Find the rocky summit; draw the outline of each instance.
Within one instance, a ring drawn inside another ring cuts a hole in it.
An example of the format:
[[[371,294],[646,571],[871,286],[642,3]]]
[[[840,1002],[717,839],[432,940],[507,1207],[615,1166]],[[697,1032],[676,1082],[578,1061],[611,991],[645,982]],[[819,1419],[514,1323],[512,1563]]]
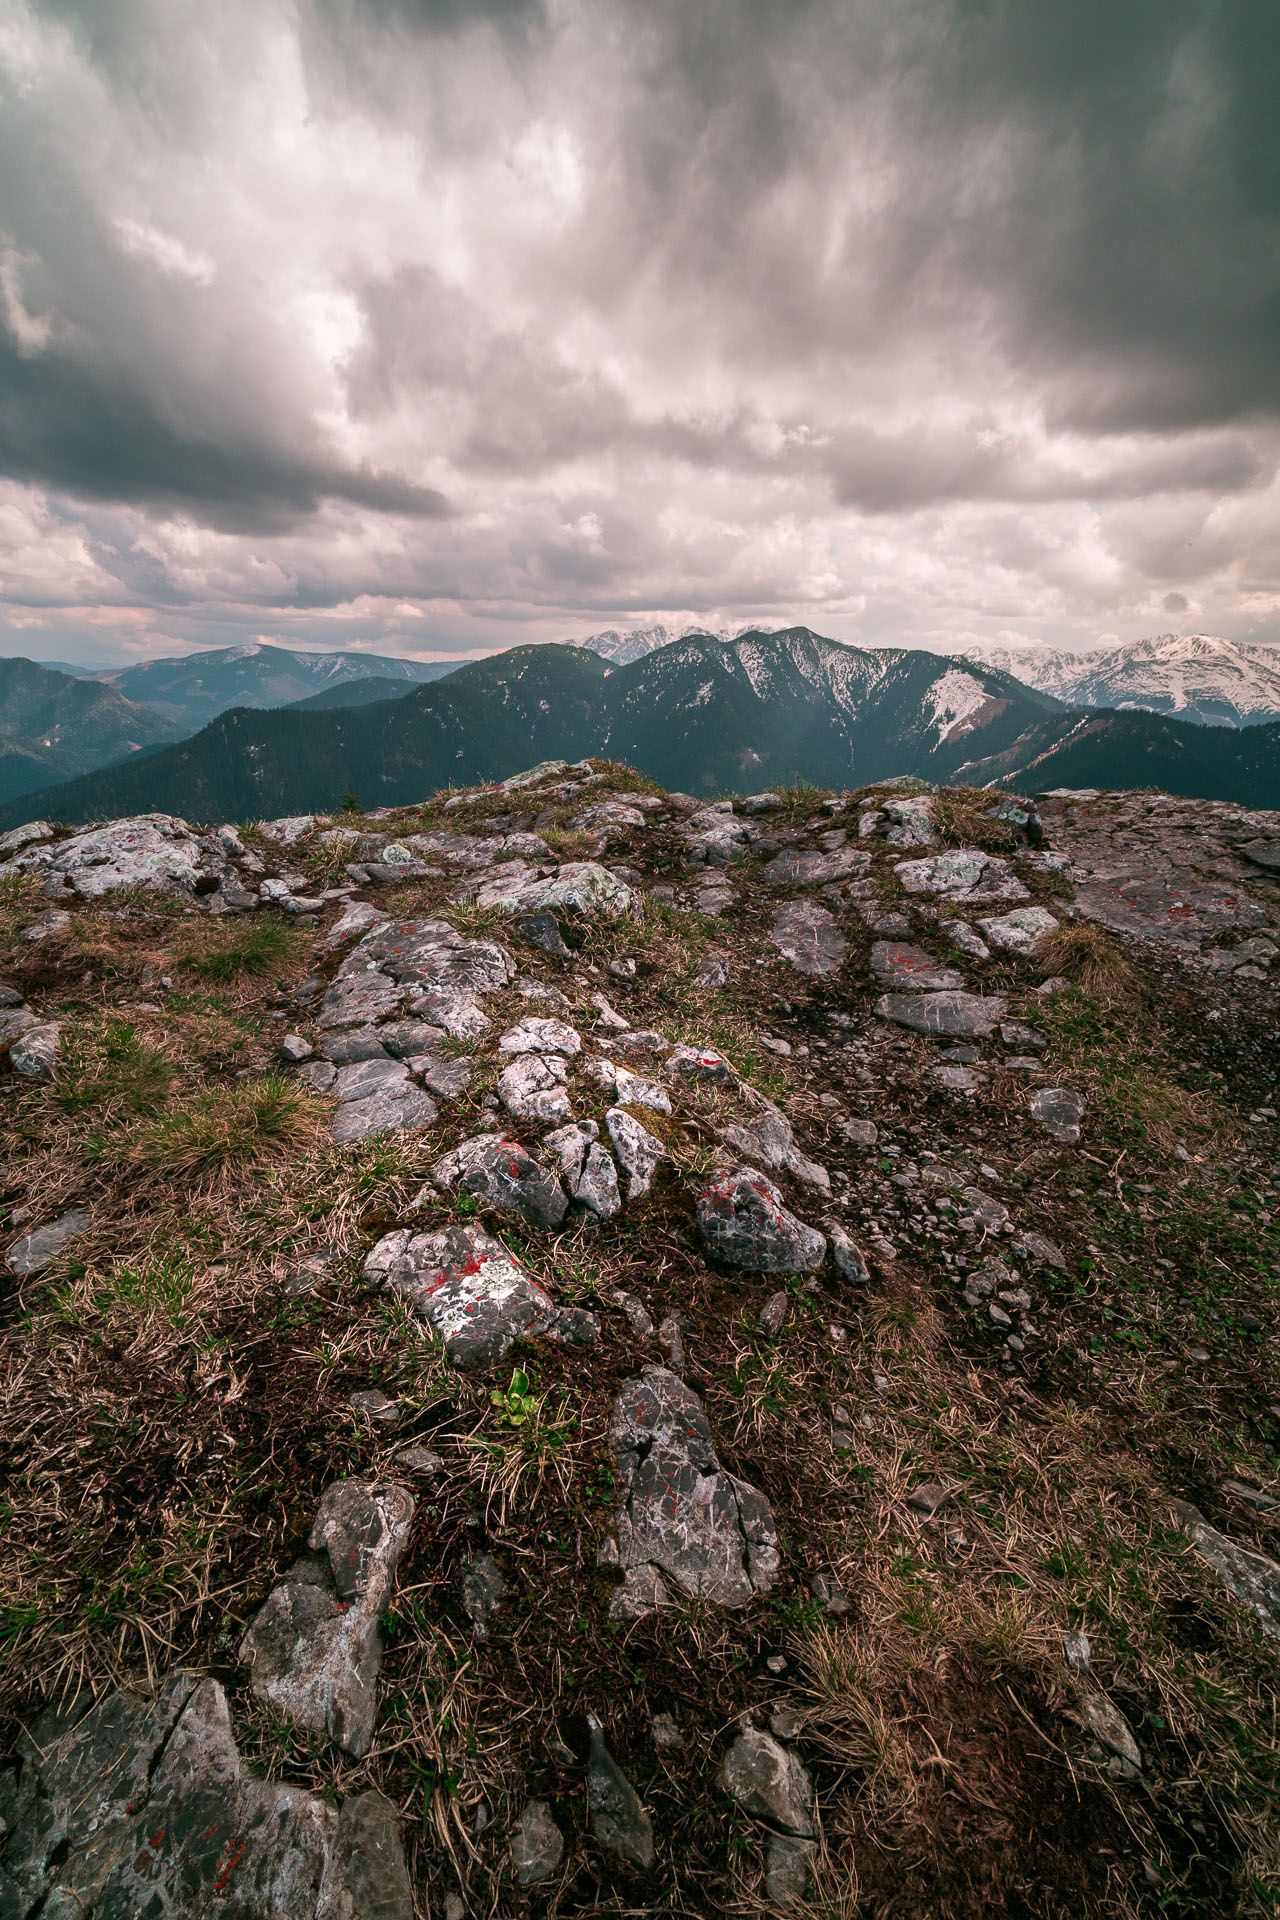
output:
[[[554,761],[413,807],[204,825],[159,812],[76,827],[29,821],[0,842],[5,1513],[0,1913],[7,1920],[410,1920],[416,1915],[772,1913],[899,1917],[1261,1915],[1277,1900],[1275,1691],[1280,1626],[1279,815],[1150,792],[1005,793],[892,779],[849,793],[800,786],[708,800],[592,758]]]

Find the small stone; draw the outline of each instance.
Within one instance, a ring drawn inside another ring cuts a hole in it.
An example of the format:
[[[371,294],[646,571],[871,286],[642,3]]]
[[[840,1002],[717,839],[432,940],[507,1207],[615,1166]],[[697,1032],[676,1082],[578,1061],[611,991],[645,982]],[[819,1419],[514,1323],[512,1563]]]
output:
[[[708,952],[703,957],[692,979],[692,985],[703,990],[712,990],[720,988],[726,983],[728,976],[728,966],[724,956],[714,952]]]
[[[681,1752],[685,1746],[685,1739],[673,1717],[668,1713],[658,1713],[653,1715],[651,1722],[651,1735],[655,1749],[661,1755],[668,1756]]]
[[[440,1455],[429,1449],[416,1445],[402,1448],[395,1455],[394,1463],[398,1472],[410,1473],[431,1478],[443,1471],[443,1461]]]
[[[34,1080],[51,1080],[56,1073],[61,1041],[61,1027],[56,1021],[29,1027],[10,1047],[10,1064],[22,1077]]]
[[[817,1852],[816,1842],[786,1834],[775,1834],[770,1837],[766,1858],[765,1888],[768,1899],[779,1909],[789,1908],[804,1900],[808,1887],[811,1864]]]
[[[568,1071],[563,1058],[534,1053],[521,1056],[498,1075],[497,1090],[502,1103],[515,1118],[535,1121],[564,1121],[570,1118],[571,1108],[567,1085]]]
[[[658,1341],[667,1357],[668,1366],[677,1374],[683,1373],[686,1363],[680,1317],[675,1314],[668,1314],[657,1328]]]
[[[545,1800],[529,1799],[524,1807],[511,1833],[511,1854],[515,1880],[518,1886],[538,1885],[555,1873],[563,1857],[564,1843],[563,1837],[553,1818],[549,1804]]]
[[[281,1054],[286,1061],[293,1064],[299,1064],[311,1058],[314,1052],[313,1046],[304,1038],[294,1033],[288,1033],[283,1037],[280,1047]]]
[[[835,1580],[824,1573],[818,1572],[813,1575],[811,1585],[813,1595],[825,1608],[827,1612],[835,1616],[842,1616],[849,1612],[849,1599],[844,1589]]]
[[[1081,1705],[1081,1712],[1085,1727],[1104,1748],[1122,1763],[1122,1770],[1117,1770],[1117,1778],[1132,1777],[1143,1768],[1143,1759],[1131,1729],[1125,1718],[1107,1697],[1099,1693],[1087,1693]]]
[[[1004,951],[1025,955],[1030,954],[1040,939],[1057,929],[1059,922],[1043,908],[1030,906],[1016,909],[1000,917],[980,919],[978,924],[990,945]]]
[[[1091,1647],[1088,1638],[1083,1632],[1075,1631],[1063,1636],[1063,1650],[1066,1663],[1071,1671],[1079,1674],[1088,1673],[1090,1666]]]
[[[1081,1136],[1081,1123],[1087,1109],[1087,1103],[1083,1095],[1071,1089],[1051,1088],[1039,1090],[1031,1096],[1030,1113],[1054,1140],[1063,1144],[1077,1144]]]
[[[10,1246],[6,1255],[6,1262],[12,1272],[23,1277],[45,1271],[72,1240],[88,1232],[92,1223],[88,1212],[72,1208],[51,1223],[24,1236]]]
[[[770,1339],[777,1339],[790,1314],[790,1300],[788,1295],[783,1289],[771,1294],[762,1306],[757,1317],[757,1328]]]
[[[875,1014],[922,1034],[986,1037],[991,1034],[1005,1011],[1006,1001],[1002,995],[984,997],[962,992],[939,992],[914,994],[884,994],[875,1004]]]
[[[624,1289],[615,1289],[612,1294],[612,1298],[622,1311],[627,1320],[632,1332],[639,1339],[648,1341],[654,1335],[654,1322],[639,1300]]]
[[[946,1502],[949,1497],[948,1491],[939,1483],[922,1483],[908,1495],[907,1504],[913,1511],[925,1518],[932,1518]]]
[[[852,1118],[837,1124],[837,1129],[851,1145],[866,1148],[876,1147],[879,1138],[878,1127],[872,1122],[858,1118]]]
[[[1236,1499],[1257,1512],[1268,1512],[1276,1509],[1280,1502],[1273,1496],[1257,1488],[1235,1480],[1228,1480],[1223,1483],[1222,1492],[1226,1495]]]
[[[802,1716],[793,1709],[776,1708],[771,1711],[769,1718],[770,1730],[777,1739],[786,1743],[792,1743],[799,1737],[803,1724]]]
[[[1175,1500],[1172,1504],[1173,1517],[1189,1536],[1199,1554],[1216,1573],[1229,1592],[1257,1617],[1265,1634],[1273,1640],[1280,1640],[1280,1564],[1269,1557],[1238,1545],[1208,1523],[1195,1506]]]
[[[488,1553],[472,1556],[463,1569],[461,1594],[463,1607],[472,1623],[473,1637],[479,1641],[489,1638],[490,1623],[499,1607],[506,1589],[506,1581],[496,1561]]]
[[[796,1755],[781,1745],[771,1734],[749,1727],[737,1735],[721,1767],[717,1780],[722,1790],[730,1794],[750,1817],[763,1820],[786,1833],[805,1838],[813,1836],[813,1790],[809,1775]]]
[[[575,1029],[561,1021],[550,1018],[527,1017],[502,1034],[498,1043],[500,1053],[510,1055],[535,1053],[573,1056],[581,1053],[582,1041]]]
[[[768,1672],[776,1677],[780,1675],[787,1670],[788,1663],[785,1656],[780,1653],[774,1653],[766,1657],[765,1665]]]
[[[651,1819],[631,1784],[604,1742],[601,1724],[593,1714],[588,1719],[591,1739],[586,1778],[587,1803],[593,1833],[600,1845],[640,1871],[646,1871],[654,1865],[655,1853]]]
[[[350,1397],[350,1404],[356,1412],[362,1414],[378,1425],[393,1426],[398,1423],[401,1413],[399,1404],[378,1388],[356,1391]]]

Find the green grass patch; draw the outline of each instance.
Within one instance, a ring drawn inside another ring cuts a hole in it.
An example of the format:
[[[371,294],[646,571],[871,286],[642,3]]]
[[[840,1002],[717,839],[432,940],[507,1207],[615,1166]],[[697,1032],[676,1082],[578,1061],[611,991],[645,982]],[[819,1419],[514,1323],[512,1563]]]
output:
[[[183,974],[205,982],[233,983],[246,978],[257,978],[283,968],[293,957],[297,948],[297,937],[293,929],[274,918],[263,916],[237,923],[227,936],[216,937],[177,955],[174,964]]]

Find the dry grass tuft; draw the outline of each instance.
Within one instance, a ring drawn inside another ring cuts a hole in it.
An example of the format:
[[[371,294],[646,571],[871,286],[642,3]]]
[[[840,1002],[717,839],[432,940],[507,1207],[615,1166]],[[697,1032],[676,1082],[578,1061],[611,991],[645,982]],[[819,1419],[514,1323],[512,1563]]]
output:
[[[279,920],[261,916],[240,922],[221,938],[202,926],[200,946],[190,946],[175,955],[174,965],[183,974],[207,983],[234,983],[246,978],[260,978],[286,967],[297,951],[298,939],[294,930]]]
[[[149,1119],[116,1149],[122,1165],[163,1180],[180,1181],[197,1192],[209,1192],[242,1175],[257,1172],[289,1152],[302,1152],[316,1140],[323,1117],[322,1104],[293,1082],[273,1074],[202,1094],[180,1110]]]
[[[932,809],[935,826],[944,844],[959,847],[976,847],[996,854],[1009,854],[1017,849],[1017,836],[1007,824],[987,817],[990,809],[1000,797],[989,789],[957,788],[940,791],[934,795]]]
[[[1082,991],[1094,995],[1116,994],[1126,988],[1132,981],[1131,969],[1107,935],[1096,926],[1081,922],[1062,926],[1040,937],[1035,948],[1035,958],[1048,977],[1061,975],[1073,981]]]

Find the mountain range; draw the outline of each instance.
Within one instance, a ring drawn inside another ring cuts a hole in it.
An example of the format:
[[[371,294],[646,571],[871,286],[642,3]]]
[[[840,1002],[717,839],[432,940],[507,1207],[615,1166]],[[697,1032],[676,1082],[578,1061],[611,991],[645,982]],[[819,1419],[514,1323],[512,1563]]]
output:
[[[1259,806],[1280,805],[1280,722],[1239,729],[1211,728],[1141,711],[1082,713],[994,668],[908,650],[858,650],[795,628],[726,640],[694,634],[617,667],[590,649],[546,645],[514,649],[387,700],[358,707],[228,711],[189,740],[0,808],[0,830],[43,815],[71,820],[163,809],[198,820],[250,818],[333,808],[352,787],[366,806],[409,804],[448,784],[496,781],[538,759],[608,756],[640,768],[663,784],[709,795],[804,780],[831,786],[862,784],[906,773],[941,782],[1019,786],[1146,786]]]
[[[1035,643],[981,643],[968,648],[964,657],[1004,671],[1070,705],[1099,708],[1139,708],[1202,724],[1240,726],[1280,717],[1280,649],[1205,636],[1165,634],[1118,647],[1069,652]]]
[[[280,708],[320,692],[373,678],[412,683],[428,683],[455,670],[453,661],[431,663],[366,653],[300,652],[259,642],[172,659],[153,660],[100,677],[130,701],[145,704],[189,734],[230,707]]]

